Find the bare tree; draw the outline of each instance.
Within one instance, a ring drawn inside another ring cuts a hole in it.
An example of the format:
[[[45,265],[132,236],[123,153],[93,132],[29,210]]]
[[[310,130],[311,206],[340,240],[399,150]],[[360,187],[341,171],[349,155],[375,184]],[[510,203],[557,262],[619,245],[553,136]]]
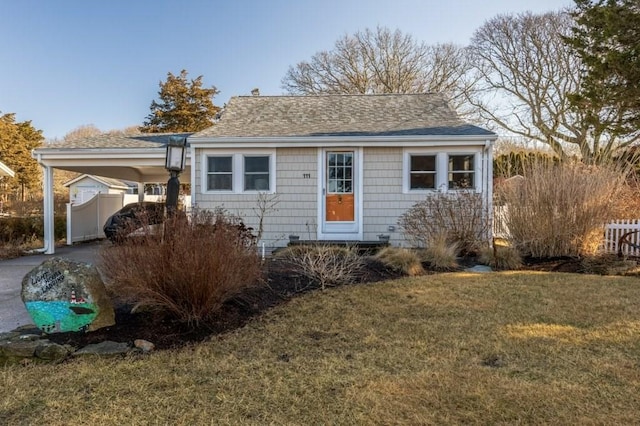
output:
[[[469,84],[467,76],[469,65],[465,49],[451,44],[428,45],[415,41],[412,36],[403,33],[399,30],[392,31],[386,28],[377,27],[375,31],[369,29],[351,35],[347,35],[337,40],[332,51],[321,51],[312,56],[311,61],[304,61],[290,67],[282,82],[282,88],[291,94],[313,95],[322,94],[367,94],[440,92],[448,94],[454,107]]]
[[[563,157],[574,147],[578,148],[584,162],[595,163],[606,161],[619,149],[629,145],[633,140],[621,141],[607,133],[604,128],[589,123],[586,117],[593,116],[594,111],[573,108],[568,97],[580,87],[581,69],[580,60],[563,41],[563,37],[570,35],[573,22],[571,16],[565,12],[555,12],[538,15],[528,13],[517,15],[500,15],[488,21],[476,31],[471,41],[470,52],[473,63],[476,83],[472,91],[466,92],[466,99],[478,115],[480,120],[500,127],[510,133],[546,143],[559,155]],[[596,116],[602,113],[596,110]]]

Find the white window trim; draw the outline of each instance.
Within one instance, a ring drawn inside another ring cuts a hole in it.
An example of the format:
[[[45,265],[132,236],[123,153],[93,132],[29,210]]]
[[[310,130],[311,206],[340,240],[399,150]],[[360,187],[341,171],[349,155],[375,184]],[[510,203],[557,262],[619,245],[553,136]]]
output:
[[[474,166],[473,171],[475,180],[473,189],[480,192],[481,184],[479,181],[481,174],[479,160],[479,152],[475,151],[449,149],[451,150],[443,151],[432,148],[404,148],[403,153],[402,188],[404,194],[428,194],[437,192],[458,191],[458,189],[449,189],[448,182],[448,176],[449,172],[448,168],[449,156],[470,155],[474,156]],[[410,189],[411,161],[411,155],[436,155],[436,161],[435,189]]]
[[[442,183],[446,183],[446,175],[443,182],[442,170],[444,164],[444,169],[448,168],[445,162],[447,159],[446,154],[433,149],[416,149],[406,150],[405,148],[403,155],[403,168],[402,172],[403,186],[403,194],[410,194],[433,193],[438,191]],[[435,184],[435,188],[425,189],[411,189],[411,182],[410,178],[411,174],[411,156],[415,155],[421,155],[419,156],[431,155],[436,157]]]
[[[472,189],[478,191],[480,190],[481,186],[480,182],[478,181],[478,177],[481,176],[479,168],[478,153],[476,152],[446,152],[446,161],[445,168],[446,174],[444,182],[447,191],[455,191],[468,190]],[[474,178],[474,186],[469,188],[449,188],[449,181],[448,176],[450,172],[457,173],[469,172],[473,172]],[[449,156],[473,156],[473,170],[465,171],[458,170],[454,171],[449,170]]]
[[[276,149],[270,150],[244,150],[240,151],[222,150],[206,150],[202,153],[201,160],[201,183],[202,193],[207,194],[216,194],[220,195],[229,194],[254,194],[265,193],[272,194],[276,192]],[[245,156],[269,156],[269,190],[244,190],[244,160]],[[208,168],[208,157],[228,157],[232,156],[232,190],[209,190],[207,186]]]

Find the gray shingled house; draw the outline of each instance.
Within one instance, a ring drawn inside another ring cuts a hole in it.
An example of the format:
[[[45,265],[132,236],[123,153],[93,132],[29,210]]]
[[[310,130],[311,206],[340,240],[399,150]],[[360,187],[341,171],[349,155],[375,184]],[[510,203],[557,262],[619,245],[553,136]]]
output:
[[[255,96],[232,97],[215,126],[190,136],[192,203],[200,208],[222,207],[243,217],[249,226],[257,226],[259,196],[277,202],[276,209],[264,216],[263,243],[272,247],[287,245],[289,235],[297,235],[302,239],[371,241],[388,234],[393,245],[403,244],[404,238],[396,223],[400,215],[418,201],[438,191],[454,191],[464,188],[471,188],[484,195],[488,207],[492,202],[492,145],[497,136],[490,131],[462,122],[440,94],[386,94],[381,95]]]
[[[290,235],[298,235],[301,240],[342,240],[365,241],[378,240],[378,235],[387,235],[393,245],[404,245],[403,235],[397,224],[399,216],[415,203],[435,193],[471,188],[483,195],[489,208],[492,195],[492,146],[497,136],[493,132],[462,122],[439,94],[388,94],[382,95],[266,96],[232,97],[215,126],[195,134],[185,134],[189,143],[185,170],[180,178],[183,183],[190,181],[192,206],[209,209],[222,206],[230,212],[242,216],[248,226],[257,227],[260,198],[278,205],[264,216],[264,231],[261,242],[269,248],[287,245]],[[53,233],[53,169],[61,169],[135,182],[166,182],[168,174],[164,167],[168,135],[149,134],[136,136],[104,135],[37,148],[33,154],[44,169],[45,252],[54,254]]]

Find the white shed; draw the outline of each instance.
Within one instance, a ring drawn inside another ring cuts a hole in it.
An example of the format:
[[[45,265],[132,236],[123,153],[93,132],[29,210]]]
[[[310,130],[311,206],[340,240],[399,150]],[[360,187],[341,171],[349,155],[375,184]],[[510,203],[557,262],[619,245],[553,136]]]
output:
[[[70,204],[81,204],[89,200],[99,193],[110,194],[124,194],[129,190],[129,186],[124,182],[120,180],[92,175],[84,174],[65,183],[64,186],[69,188],[70,200]]]

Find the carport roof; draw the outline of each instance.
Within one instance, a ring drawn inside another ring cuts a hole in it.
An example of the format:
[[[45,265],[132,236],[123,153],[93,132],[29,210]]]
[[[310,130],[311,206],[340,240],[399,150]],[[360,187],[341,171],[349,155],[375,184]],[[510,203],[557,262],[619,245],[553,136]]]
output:
[[[51,144],[36,150],[37,153],[43,153],[53,149],[100,149],[127,148],[165,148],[170,136],[177,136],[188,137],[193,133],[157,133],[155,134],[124,135],[122,134],[103,134],[89,137],[70,140],[65,140]]]

